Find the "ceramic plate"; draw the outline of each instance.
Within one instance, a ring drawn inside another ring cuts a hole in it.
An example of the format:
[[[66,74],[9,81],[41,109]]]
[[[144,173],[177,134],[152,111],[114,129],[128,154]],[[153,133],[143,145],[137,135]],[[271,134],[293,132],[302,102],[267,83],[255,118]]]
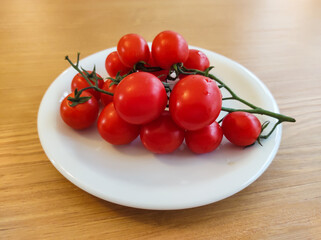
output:
[[[280,124],[268,140],[263,141],[263,147],[257,144],[248,148],[241,148],[234,146],[224,139],[218,149],[209,154],[197,155],[190,152],[184,144],[172,154],[164,155],[155,155],[145,150],[139,139],[126,146],[114,146],[102,140],[95,126],[83,131],[75,131],[64,124],[60,117],[59,111],[60,103],[70,90],[70,83],[76,71],[70,67],[55,79],[46,92],[41,102],[38,114],[38,133],[43,148],[49,159],[62,175],[79,187],[89,193],[98,197],[114,203],[137,208],[165,210],[190,208],[209,204],[226,198],[242,190],[258,178],[267,168],[275,156],[280,143],[282,130]],[[218,76],[240,96],[249,101],[264,108],[275,112],[279,111],[276,102],[267,88],[255,75],[239,64],[223,56],[213,52],[198,48],[205,52],[214,68],[211,72]],[[80,65],[86,69],[92,69],[95,64],[98,72],[102,77],[108,77],[104,65],[105,59],[108,54],[117,49],[111,48],[94,54],[81,60]],[[226,101],[223,106],[236,107],[243,107],[239,104],[231,101]],[[264,117],[260,117],[261,121],[268,120]]]

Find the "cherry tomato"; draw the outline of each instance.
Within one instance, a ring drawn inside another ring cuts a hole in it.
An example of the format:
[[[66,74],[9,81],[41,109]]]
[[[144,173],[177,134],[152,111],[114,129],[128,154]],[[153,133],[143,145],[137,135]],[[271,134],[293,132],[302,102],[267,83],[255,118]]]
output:
[[[153,72],[149,72],[152,74],[157,77],[162,81],[166,81],[167,77],[169,73],[169,70],[168,69],[164,69],[164,70]],[[155,61],[152,56],[152,55],[151,53],[150,58],[148,62],[148,66],[151,67],[158,67]]]
[[[90,86],[86,80],[86,79],[82,77],[80,73],[79,73],[74,76],[74,77],[71,84],[71,89],[73,93],[75,90],[76,89],[80,90],[82,89]],[[91,94],[98,100],[100,99],[100,92],[97,91],[93,89],[92,89],[85,90]],[[104,82],[100,75],[98,73],[96,77],[101,79],[98,79],[98,87],[101,88]],[[89,74],[89,76],[87,76],[92,83],[94,84],[94,80],[95,78],[91,75],[92,71],[87,71]],[[86,74],[84,71],[83,73],[86,75]]]
[[[137,62],[141,61],[148,62],[150,55],[150,51],[147,43],[140,35],[136,34],[127,34],[120,39],[117,46],[117,51],[120,59],[123,64],[128,67],[132,68]]]
[[[253,144],[258,138],[261,132],[261,124],[257,117],[250,113],[244,112],[232,112],[225,116],[222,123],[222,127],[224,135],[229,141],[236,145],[241,146],[247,146]]]
[[[105,61],[105,66],[106,70],[110,77],[115,78],[116,75],[119,71],[120,75],[123,75],[127,73],[132,69],[126,66],[120,61],[117,51],[114,51],[108,55]]]
[[[154,59],[158,66],[164,69],[169,69],[173,64],[178,63],[182,63],[186,61],[188,57],[188,45],[184,38],[179,34],[175,32],[171,31],[165,31],[158,34],[153,41],[152,46],[152,54]]]
[[[105,81],[101,89],[109,92],[114,93],[116,89],[117,85],[115,84],[114,83],[111,87],[112,80],[108,79],[109,80]],[[113,101],[113,96],[107,94],[101,93],[101,101],[104,106],[108,105],[109,103]]]
[[[193,131],[186,131],[185,136],[185,141],[189,149],[193,152],[199,154],[211,152],[215,150],[220,144],[222,140],[223,136],[223,132],[220,126],[217,122],[214,121],[213,123],[201,129]]]
[[[205,71],[210,65],[209,59],[207,57],[202,51],[194,49],[189,49],[189,55],[187,59],[184,63],[184,66],[189,69],[196,69],[201,71]]]
[[[89,127],[96,121],[99,111],[99,104],[97,100],[89,93],[85,91],[81,93],[81,97],[91,97],[89,100],[84,103],[81,103],[73,107],[71,106],[72,102],[68,100],[68,97],[74,97],[74,93],[69,94],[61,103],[60,110],[60,114],[64,122],[71,127],[75,129],[84,129]]]
[[[125,77],[118,85],[115,91],[114,98],[114,102],[116,110],[120,117],[126,121],[133,124],[145,124],[158,118],[165,108],[167,103],[167,96],[166,91],[162,83],[158,78],[153,75],[149,73],[143,72],[136,72]]]
[[[141,140],[146,149],[154,153],[161,154],[170,153],[176,150],[182,143],[184,139],[184,130],[177,126],[171,117],[169,111],[164,111],[159,118],[147,124],[142,126],[141,130],[140,135]]]
[[[174,87],[171,93],[169,101],[169,109],[173,119],[179,126],[185,129],[190,130],[197,130],[202,128],[212,123],[218,116],[220,112],[222,104],[222,98],[221,93],[218,87],[214,81],[206,77],[199,75],[189,75],[180,80]]]
[[[98,118],[97,127],[100,134],[103,139],[112,144],[116,145],[120,145],[127,144],[133,141],[139,134],[140,130],[140,126],[131,124],[126,122],[120,118],[116,111],[114,107],[114,103],[111,102],[103,109]]]

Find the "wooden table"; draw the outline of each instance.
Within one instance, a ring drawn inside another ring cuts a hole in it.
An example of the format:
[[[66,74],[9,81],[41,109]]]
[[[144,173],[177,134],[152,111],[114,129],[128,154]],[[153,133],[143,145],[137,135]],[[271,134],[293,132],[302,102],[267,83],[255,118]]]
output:
[[[0,11],[0,69],[1,75],[0,100],[0,239],[321,239],[321,66],[321,1],[314,0],[298,1],[259,0],[233,1],[192,0],[178,1],[150,1],[144,0],[128,1],[42,1],[2,0]],[[281,146],[274,160],[266,172],[255,182],[244,190],[222,201],[198,208],[173,211],[156,211],[135,209],[121,206],[101,200],[79,189],[63,177],[51,164],[40,145],[37,132],[37,111],[43,95],[50,84],[68,65],[63,59],[66,54],[73,55],[80,50],[83,57],[103,49],[114,46],[122,35],[132,32],[142,35],[150,42],[159,31],[170,29],[181,33],[191,45],[199,46],[222,54],[239,62],[255,73],[271,90],[282,112],[297,119],[296,124],[284,124]]]

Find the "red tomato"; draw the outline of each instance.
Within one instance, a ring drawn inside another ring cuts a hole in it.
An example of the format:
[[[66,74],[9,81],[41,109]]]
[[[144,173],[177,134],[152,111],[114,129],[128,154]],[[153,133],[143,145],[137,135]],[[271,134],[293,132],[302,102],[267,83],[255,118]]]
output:
[[[79,90],[90,86],[86,80],[86,79],[82,77],[80,73],[79,73],[74,76],[74,77],[71,84],[71,89],[73,93],[77,87],[78,91]],[[91,94],[98,100],[100,99],[100,92],[97,91],[93,89],[92,89],[85,90]],[[101,79],[98,79],[98,87],[100,88],[102,87],[104,82],[100,75],[98,73],[96,77]],[[95,78],[89,75],[89,79],[94,85],[94,80]],[[93,72],[91,71],[86,71],[90,74]],[[83,73],[86,75],[86,74],[84,71]]]
[[[157,77],[162,81],[166,81],[167,77],[169,73],[169,70],[168,69],[164,69],[164,70],[153,72],[149,72],[152,74]],[[148,62],[148,66],[151,67],[158,67],[152,56],[152,55],[151,53],[150,58]]]
[[[108,55],[105,61],[105,66],[106,70],[110,77],[115,78],[116,75],[119,71],[121,76],[127,73],[132,69],[128,67],[126,67],[120,60],[117,51],[114,51]]]
[[[222,102],[222,98],[221,93],[218,87],[214,81],[206,77],[199,75],[189,75],[180,80],[174,87],[171,93],[169,101],[169,109],[173,119],[179,126],[185,129],[190,130],[197,130],[202,128],[212,123],[218,116],[221,110]]]
[[[112,102],[103,109],[99,116],[97,124],[98,130],[102,138],[108,142],[115,145],[120,145],[127,144],[133,141],[139,134],[140,130],[140,126],[131,124],[126,122],[120,118],[116,111]]]
[[[114,102],[116,110],[120,117],[126,121],[133,124],[145,124],[158,118],[165,108],[167,103],[167,96],[166,91],[163,85],[159,79],[153,75],[149,73],[143,72],[136,72],[125,77],[118,85],[115,91],[114,98]]]
[[[85,91],[81,94],[81,97],[91,97],[89,100],[84,103],[81,103],[73,107],[69,106],[73,103],[67,99],[69,98],[67,97],[74,97],[74,93],[69,94],[61,103],[60,110],[60,114],[64,122],[71,127],[75,129],[84,129],[89,127],[96,121],[99,111],[99,104],[97,100],[89,93]]]
[[[165,82],[169,73],[169,71],[167,70],[160,70],[162,71],[150,72],[150,73],[157,77],[160,81]]]
[[[147,43],[140,35],[134,34],[127,34],[120,39],[117,46],[117,51],[120,59],[123,64],[128,67],[132,68],[137,62],[141,61],[148,62],[150,55],[150,51]]]
[[[147,124],[142,126],[141,130],[140,135],[141,140],[146,149],[154,153],[161,154],[170,153],[176,150],[182,143],[184,139],[184,130],[177,126],[171,117],[169,111],[164,111],[159,118]]]
[[[258,138],[261,132],[261,124],[257,117],[250,113],[244,112],[232,112],[225,116],[222,123],[222,127],[224,135],[229,141],[236,145],[241,146],[247,146],[253,144]]]
[[[113,93],[115,92],[117,85],[113,84],[114,85],[110,86],[112,82],[113,81],[109,79],[105,82],[104,83],[102,87],[102,91],[103,90]],[[104,106],[108,105],[109,103],[113,101],[113,96],[107,94],[101,93],[101,101]]]
[[[193,131],[186,131],[185,136],[185,141],[189,149],[193,152],[199,154],[211,152],[215,150],[220,144],[222,140],[223,134],[223,132],[220,126],[217,122],[213,122],[213,123],[201,129]]]
[[[178,63],[182,63],[186,61],[188,57],[188,45],[184,38],[179,34],[175,32],[171,31],[165,31],[158,34],[153,41],[152,46],[152,54],[154,59],[158,66],[164,69],[169,69],[173,64]]]
[[[209,59],[207,57],[202,51],[194,49],[190,49],[189,51],[189,55],[186,61],[185,63],[184,61],[184,66],[189,69],[196,69],[201,71],[205,71],[210,65]]]

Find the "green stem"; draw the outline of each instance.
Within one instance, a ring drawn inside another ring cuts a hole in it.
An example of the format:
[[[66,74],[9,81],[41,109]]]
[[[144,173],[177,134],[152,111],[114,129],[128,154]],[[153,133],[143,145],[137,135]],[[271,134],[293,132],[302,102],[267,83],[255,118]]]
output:
[[[95,89],[97,91],[113,96],[114,94],[112,93],[99,88],[98,85],[94,84],[96,85],[92,84],[92,83],[89,79],[86,74],[82,73],[84,72],[80,70],[79,65],[79,53],[77,56],[77,63],[76,65],[70,60],[68,56],[65,57],[65,61],[66,59],[74,69],[81,74],[81,75],[87,82],[89,84],[91,88]],[[93,71],[94,73],[95,69],[95,67]]]
[[[280,114],[269,111],[261,108],[253,109],[237,109],[222,107],[221,111],[232,112],[236,112],[238,111],[251,113],[255,114],[259,114],[269,116],[278,119],[278,120],[274,125],[270,131],[270,132],[265,135],[260,135],[259,138],[266,139],[273,133],[277,126],[283,122],[293,122],[297,121],[293,118]],[[222,118],[220,121],[221,121],[224,119]]]
[[[266,139],[273,133],[277,126],[283,122],[283,121],[280,120],[276,123],[275,123],[273,127],[268,134],[264,135],[260,135],[259,138]]]
[[[159,68],[161,67],[147,66],[149,65],[144,62],[142,60],[140,63],[139,61],[136,65],[135,63],[134,69],[137,70],[143,71],[146,72],[155,72],[160,71],[165,69]]]
[[[283,121],[290,122],[294,122],[296,121],[294,118],[280,114],[269,111],[261,108],[251,109],[236,109],[232,108],[222,107],[221,110],[228,112],[235,112],[239,111],[251,113],[255,114],[266,115],[277,119],[283,122]]]
[[[221,99],[224,101],[225,100],[234,100],[236,98],[230,97],[226,97]]]
[[[75,98],[79,98],[82,92],[88,90],[88,89],[92,89],[95,87],[92,86],[88,86],[90,87],[86,87],[76,92],[78,93],[75,95]]]
[[[254,109],[258,107],[253,104],[252,104],[249,102],[241,98],[230,88],[218,78],[212,74],[208,74],[208,77],[216,81],[217,82],[229,92],[232,97],[233,98],[238,101],[239,101],[248,106]]]
[[[262,132],[258,139],[259,143],[260,143],[259,139],[266,139],[273,133],[277,126],[283,122],[293,122],[297,121],[294,118],[284,115],[277,113],[272,112],[259,107],[245,100],[240,97],[228,86],[221,80],[217,77],[212,74],[209,74],[209,71],[213,68],[211,67],[204,71],[202,71],[195,69],[189,69],[185,68],[182,64],[177,64],[172,68],[179,73],[189,75],[193,75],[197,74],[202,75],[208,77],[217,82],[220,88],[224,88],[228,91],[231,96],[229,97],[222,98],[222,100],[234,100],[238,101],[251,108],[252,109],[238,109],[223,107],[221,109],[222,111],[231,112],[241,111],[255,114],[259,114],[268,116],[279,120],[274,124],[274,125],[270,131],[266,135],[262,135]],[[220,123],[224,118],[224,117],[219,121]]]
[[[258,107],[245,100],[241,98],[229,87],[221,80],[212,74],[210,74],[207,72],[202,71],[195,69],[186,69],[186,68],[182,66],[181,68],[179,65],[178,70],[181,74],[194,75],[196,74],[206,76],[214,80],[218,83],[219,83],[221,88],[223,87],[224,88],[229,92],[233,99],[234,99],[241,102],[246,105],[254,109]]]
[[[295,122],[295,119],[291,117],[276,113],[263,109],[245,100],[240,97],[229,87],[221,80],[212,74],[195,69],[188,69],[181,65],[181,64],[177,64],[177,69],[180,73],[188,75],[195,75],[197,74],[205,76],[206,75],[210,78],[216,81],[221,86],[227,90],[230,93],[231,97],[225,98],[222,99],[225,100],[229,100],[233,99],[238,101],[248,106],[253,109],[238,109],[226,108],[222,107],[223,112],[224,111],[230,112],[237,111],[244,111],[246,112],[260,114],[265,115],[278,119],[282,121],[293,122]]]

